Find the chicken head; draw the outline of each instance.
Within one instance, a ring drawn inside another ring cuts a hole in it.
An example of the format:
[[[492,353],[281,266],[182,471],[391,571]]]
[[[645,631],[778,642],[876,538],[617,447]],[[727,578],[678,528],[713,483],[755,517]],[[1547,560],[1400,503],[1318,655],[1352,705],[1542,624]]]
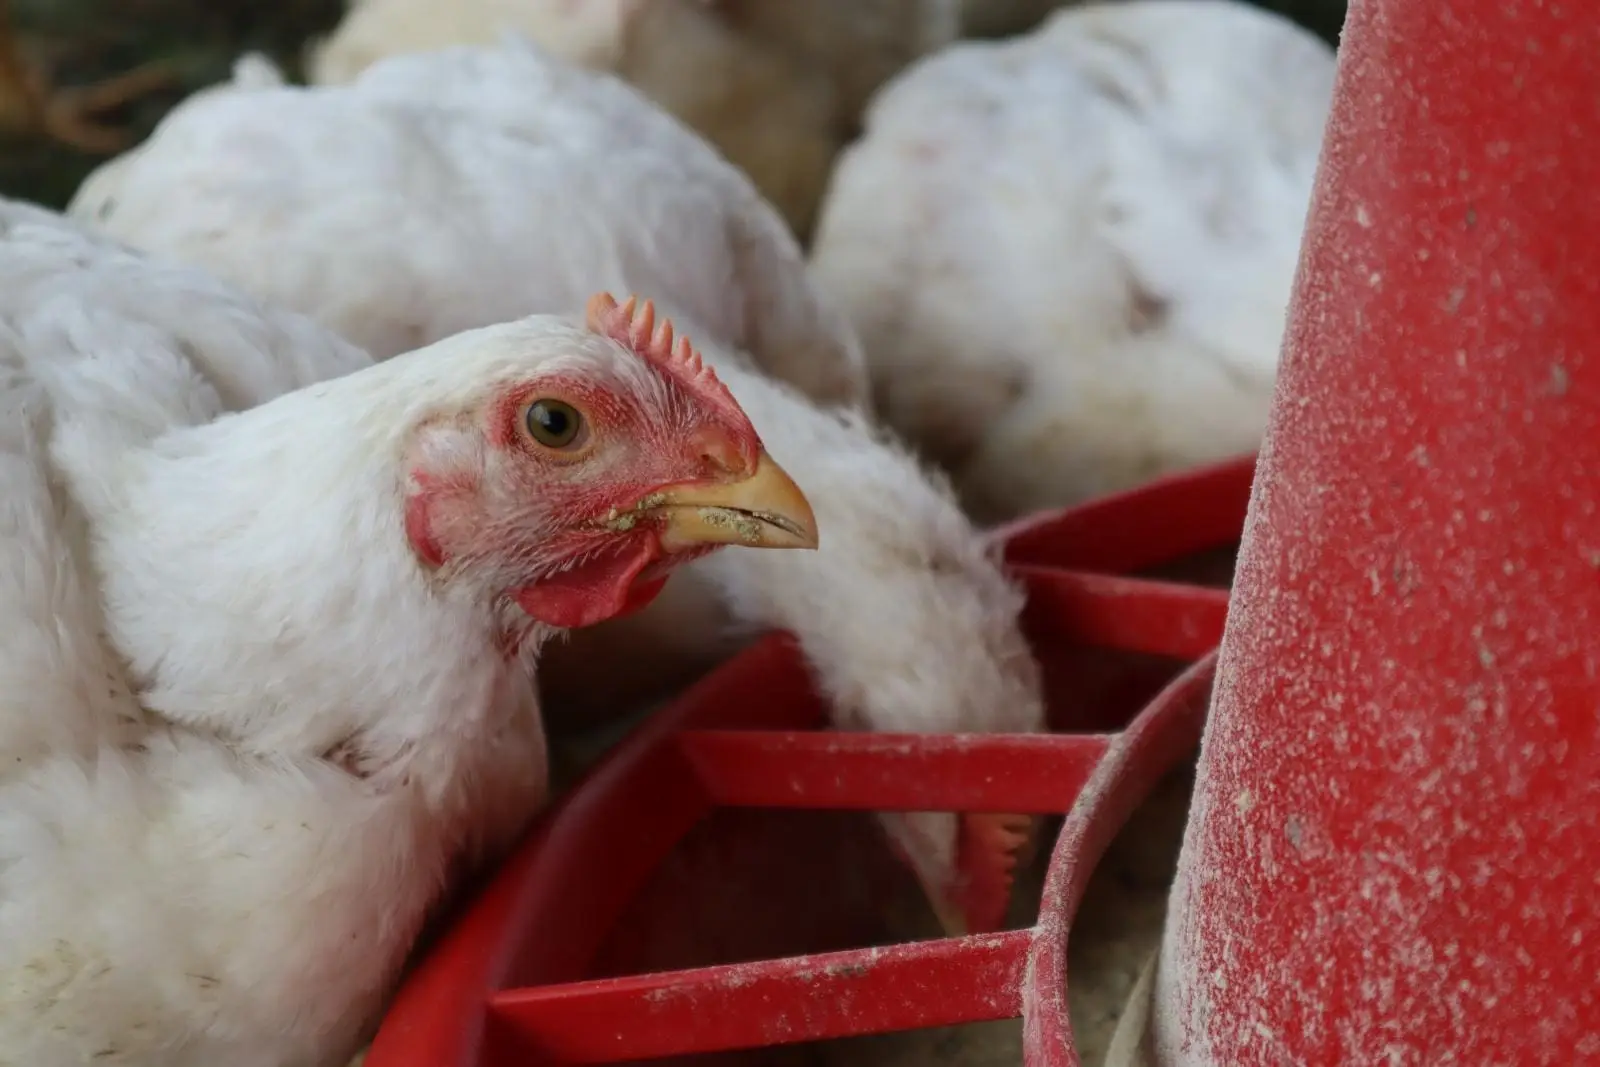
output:
[[[660,592],[672,567],[727,545],[770,548],[816,548],[816,521],[806,497],[764,448],[748,417],[691,345],[664,319],[657,325],[653,305],[599,294],[588,303],[586,341],[536,369],[495,383],[461,410],[440,413],[423,421],[408,445],[405,532],[418,561],[442,578],[512,602],[527,616],[520,624],[567,629],[585,626],[643,608]]]

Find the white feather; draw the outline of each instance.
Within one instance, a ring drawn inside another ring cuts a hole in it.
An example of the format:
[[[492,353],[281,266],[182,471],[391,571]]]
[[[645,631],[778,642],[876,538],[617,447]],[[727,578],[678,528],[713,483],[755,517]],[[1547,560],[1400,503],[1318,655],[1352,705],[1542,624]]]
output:
[[[69,210],[81,220],[143,249],[204,266],[271,302],[301,310],[381,358],[462,329],[537,312],[573,311],[597,290],[645,292],[683,308],[718,339],[750,351],[767,370],[826,400],[864,398],[865,370],[858,343],[843,316],[811,286],[798,247],[748,181],[687,130],[616,79],[565,66],[522,42],[387,59],[348,87],[240,89],[195,97],[168,114],[149,141],[90,175]]]
[[[883,81],[913,59],[955,39],[960,17],[954,0],[652,0],[356,0],[332,36],[312,47],[307,68],[316,84],[347,83],[385,57],[458,45],[492,45],[501,31],[518,32],[566,62],[618,75],[704,136],[749,177],[802,238],[810,233],[835,153],[856,133],[865,101]]]
[[[1062,10],[1027,38],[958,45],[917,64],[888,85],[873,104],[865,137],[841,157],[811,260],[817,281],[848,307],[869,355],[879,413],[954,475],[967,505],[991,519],[1067,504],[1191,465],[1255,449],[1266,422],[1289,294],[1331,91],[1334,56],[1324,43],[1277,15],[1224,0],[1140,0]]]
[[[381,364],[296,314],[272,310],[191,268],[161,264],[80,234],[51,214],[0,200],[0,711],[0,1062],[48,1067],[102,1063],[141,1067],[327,1067],[343,1063],[372,1028],[422,921],[460,871],[498,854],[537,809],[546,790],[545,747],[530,673],[497,645],[502,619],[494,591],[465,577],[443,582],[419,566],[401,529],[406,450],[415,428],[457,416],[538,369],[585,373],[619,388],[638,387],[643,365],[620,347],[560,318],[533,318],[469,333]],[[358,736],[363,777],[348,773],[330,753]]]

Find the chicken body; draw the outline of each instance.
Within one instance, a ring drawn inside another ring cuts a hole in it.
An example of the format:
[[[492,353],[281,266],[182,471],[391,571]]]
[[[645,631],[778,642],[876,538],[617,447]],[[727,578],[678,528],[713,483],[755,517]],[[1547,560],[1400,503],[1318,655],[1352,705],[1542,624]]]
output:
[[[145,249],[196,262],[273,303],[303,310],[380,358],[475,325],[504,320],[507,306],[566,312],[597,290],[647,293],[691,317],[706,335],[751,353],[764,369],[820,399],[859,402],[867,395],[864,359],[848,321],[810,282],[797,244],[747,181],[695,135],[615,78],[570,67],[528,45],[511,44],[402,56],[373,68],[353,85],[306,89],[274,84],[259,57],[240,67],[233,87],[209,90],[171,111],[148,141],[91,174],[69,211],[102,231]],[[176,188],[188,199],[181,209],[170,198]],[[325,252],[337,246],[339,266]]]
[[[329,37],[310,42],[305,58],[308,77],[313,84],[330,85],[353,82],[369,67],[392,56],[429,51],[461,45],[485,46],[498,44],[506,34],[520,34],[565,61],[591,69],[612,70],[621,61],[628,29],[648,6],[673,6],[656,0],[463,0],[447,5],[395,0],[350,0],[343,20]]]
[[[573,501],[604,496],[610,483],[549,482],[547,500],[524,495],[540,455],[495,436],[506,397],[603,387],[639,411],[641,438],[756,441],[746,422],[720,408],[701,421],[697,394],[611,338],[562,319],[532,319],[467,334],[380,365],[300,316],[272,311],[189,268],[162,266],[78,234],[45,212],[0,202],[0,655],[0,1061],[44,1067],[105,1063],[142,1067],[333,1067],[344,1063],[373,1025],[422,921],[456,875],[500,851],[538,808],[545,791],[544,745],[530,663],[554,627],[506,604],[549,604],[542,590],[577,573],[554,552],[565,536],[586,540],[583,559],[658,537],[567,531]],[[618,425],[595,426],[593,448],[615,477],[632,447]],[[646,463],[648,473],[699,471],[697,445]]]
[[[516,31],[570,63],[615,73],[702,134],[749,177],[803,240],[810,234],[837,150],[855,134],[866,99],[882,82],[913,59],[955,39],[959,21],[956,0],[644,0],[471,0],[443,5],[424,0],[357,0],[331,38],[314,47],[307,65],[314,83],[347,83],[368,66],[388,56],[458,44],[489,44],[503,31]]]
[[[105,1063],[175,1067],[324,1065],[353,1049],[370,1023],[451,863],[504,845],[542,801],[544,753],[529,676],[491,652],[481,619],[393,576],[416,569],[362,529],[382,520],[351,501],[349,480],[382,475],[324,434],[289,435],[259,422],[209,446],[201,422],[369,360],[307,321],[269,312],[190,271],[161,271],[6,207],[3,360],[13,379],[6,397],[6,619],[0,720],[0,1059],[42,1067]],[[380,790],[323,759],[344,735],[377,727],[410,753],[390,773],[446,771],[430,789]],[[266,498],[291,470],[306,496],[329,507],[273,509]],[[427,707],[449,692],[462,697],[454,722]]]
[[[686,567],[655,606],[612,627],[578,634],[551,651],[546,663],[553,707],[581,716],[666,692],[761,630],[793,631],[843,726],[897,732],[1027,732],[1045,727],[1039,678],[1019,627],[1021,598],[945,486],[851,411],[819,405],[764,371],[712,324],[699,323],[695,309],[673,300],[672,315],[693,332],[733,395],[783,441],[787,461],[829,532],[817,552],[785,557],[786,567],[768,567],[753,559],[706,559]],[[662,247],[681,243],[671,216],[595,212],[568,236],[550,234],[551,218],[507,208],[489,228],[472,196],[422,195],[398,169],[336,152],[319,156],[283,144],[352,144],[364,137],[411,143],[437,133],[397,108],[384,112],[342,106],[353,92],[400,94],[403,77],[414,79],[414,92],[446,96],[452,83],[433,70],[489,60],[466,50],[393,59],[372,68],[352,90],[261,96],[261,106],[218,110],[214,137],[186,134],[182,115],[125,161],[121,195],[105,222],[126,238],[233,275],[252,289],[339,326],[343,312],[328,313],[321,299],[334,278],[369,278],[375,288],[355,320],[371,337],[414,322],[426,324],[420,336],[565,307],[582,288],[617,284],[614,249],[628,226],[659,226]],[[888,816],[890,830],[948,919],[965,910],[970,926],[994,922],[993,901],[971,908],[957,901],[956,820],[948,815]],[[477,185],[515,189],[528,171],[515,153],[483,150],[472,156]],[[724,283],[725,273],[698,274],[704,260],[689,257],[669,282],[681,294]],[[326,189],[383,206],[364,231],[323,195]],[[418,233],[460,232],[462,254],[434,265]],[[387,264],[411,260],[428,269],[391,293],[379,291]],[[218,231],[225,216],[228,241],[172,240],[170,234]],[[479,144],[463,105],[450,136]],[[526,258],[527,269],[508,271],[509,258],[531,254],[557,265],[559,272]],[[74,205],[88,217],[97,214],[87,191]],[[968,817],[967,829],[982,829],[986,817]]]
[[[1287,305],[1331,92],[1334,58],[1325,43],[1278,16],[1223,0],[1140,0],[1062,10],[1030,37],[960,44],[907,70],[876,98],[864,137],[841,158],[812,254],[815,279],[848,307],[869,356],[877,413],[953,475],[966,505],[983,518],[997,519],[1066,504],[1257,447],[1268,415]]]

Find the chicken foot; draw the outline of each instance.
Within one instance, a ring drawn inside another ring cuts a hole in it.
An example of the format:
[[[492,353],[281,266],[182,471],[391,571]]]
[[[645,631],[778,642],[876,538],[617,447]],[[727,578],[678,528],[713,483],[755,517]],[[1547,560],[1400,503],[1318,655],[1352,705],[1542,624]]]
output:
[[[127,104],[175,82],[176,74],[158,62],[148,63],[91,85],[67,88],[54,88],[47,78],[29,66],[22,54],[12,20],[9,0],[0,0],[0,129],[16,135],[43,136],[87,153],[103,155],[119,151],[132,139],[128,131],[94,120],[95,116]]]

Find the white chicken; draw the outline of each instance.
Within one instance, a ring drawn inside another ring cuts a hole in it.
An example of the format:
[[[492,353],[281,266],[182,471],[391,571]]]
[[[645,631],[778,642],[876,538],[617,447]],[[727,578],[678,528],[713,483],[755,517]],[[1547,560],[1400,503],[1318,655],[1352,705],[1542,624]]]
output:
[[[954,40],[960,25],[957,0],[606,0],[354,0],[345,19],[330,38],[311,47],[307,65],[313,83],[344,84],[384,57],[460,44],[491,44],[506,30],[519,33],[568,62],[617,74],[703,135],[751,178],[803,241],[809,234],[837,151],[858,132],[860,115],[871,92],[907,63]]]
[[[572,200],[559,211],[526,210],[527,200],[543,201],[554,163],[540,168],[502,131],[513,102],[524,123],[551,121],[495,90],[486,71],[504,63],[544,63],[524,49],[464,48],[386,59],[350,88],[225,95],[174,112],[148,143],[118,162],[116,190],[86,188],[73,207],[137,246],[189,259],[338,328],[353,324],[369,339],[432,340],[442,332],[567,307],[584,287],[648,288],[617,253],[633,227],[659,227],[652,239],[674,271],[651,276],[680,297],[665,300],[738,399],[793,455],[787,459],[830,533],[819,551],[771,568],[751,560],[706,560],[687,569],[660,604],[612,630],[576,638],[553,651],[548,678],[607,677],[599,688],[556,683],[552,704],[590,698],[580,712],[659,695],[760,629],[795,632],[842,725],[888,732],[1026,732],[1044,728],[1039,677],[1018,625],[1022,600],[947,489],[853,412],[825,409],[747,364],[734,339],[697,318],[712,299],[685,308],[681,294],[711,293],[731,275],[716,256],[670,255],[697,240],[682,219],[643,207],[595,209]],[[983,927],[997,921],[1005,899],[967,897],[967,886],[1001,884],[1027,822],[1010,816],[888,815],[888,830],[921,878],[948,928]],[[618,165],[602,142],[573,165],[578,173],[597,176]],[[344,279],[361,279],[360,302],[329,299]],[[709,192],[681,183],[683,203],[696,203]],[[386,107],[354,107],[350,100],[382,99]],[[474,86],[489,86],[487,99],[473,105]],[[598,78],[575,70],[551,78]],[[419,187],[415,173],[437,176]]]
[[[68,210],[114,237],[206,266],[270,302],[305,311],[373,354],[388,355],[502,317],[500,310],[534,290],[551,310],[577,308],[593,291],[644,292],[668,303],[717,339],[749,352],[764,369],[822,400],[864,401],[868,389],[860,345],[840,309],[812,286],[798,245],[748,181],[691,132],[614,77],[572,68],[519,41],[496,46],[407,55],[376,67],[354,84],[310,89],[285,85],[264,57],[248,56],[236,64],[234,80],[191,97],[165,116],[150,140],[92,172]],[[356,273],[318,265],[331,245],[364,257]],[[175,188],[191,197],[181,210],[170,199]]]
[[[959,44],[903,73],[875,99],[864,137],[842,156],[812,250],[814,278],[848,306],[868,355],[877,413],[952,474],[968,510],[988,520],[1068,504],[1184,467],[1255,449],[1265,429],[1287,306],[1331,93],[1334,59],[1326,43],[1279,16],[1227,0],[1138,0],[1063,10],[1028,38]]]
[[[465,334],[378,365],[305,319],[265,308],[191,268],[159,265],[74,232],[55,216],[0,202],[0,890],[0,1062],[34,1067],[339,1067],[369,1031],[425,916],[457,873],[502,849],[537,808],[545,792],[544,742],[529,669],[537,647],[552,633],[646,604],[673,565],[729,542],[801,548],[817,542],[806,500],[767,455],[747,418],[691,350],[601,299],[584,322],[541,316]]]

